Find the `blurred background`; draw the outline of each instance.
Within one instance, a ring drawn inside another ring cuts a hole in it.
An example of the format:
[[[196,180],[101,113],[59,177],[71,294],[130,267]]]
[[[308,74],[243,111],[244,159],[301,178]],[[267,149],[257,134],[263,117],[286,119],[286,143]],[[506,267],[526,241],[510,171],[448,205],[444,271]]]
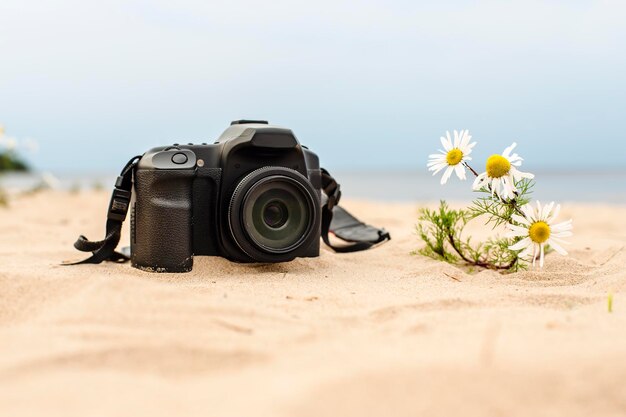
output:
[[[42,180],[57,187],[111,186],[113,177],[130,157],[160,144],[213,141],[232,120],[244,118],[264,119],[293,129],[300,141],[313,149],[344,185],[345,196],[402,200],[450,198],[471,199],[470,184],[455,180],[444,189],[426,171],[427,156],[440,148],[439,138],[447,130],[468,128],[478,144],[473,155],[476,168],[483,171],[484,159],[516,141],[526,169],[537,174],[537,197],[556,199],[626,202],[626,129],[623,122],[626,111],[626,3],[619,1],[354,1],[320,0],[315,2],[195,1],[1,0],[0,9],[0,120],[5,129],[0,138],[0,153],[31,168],[31,173],[5,175],[0,181],[6,187],[29,187]]]

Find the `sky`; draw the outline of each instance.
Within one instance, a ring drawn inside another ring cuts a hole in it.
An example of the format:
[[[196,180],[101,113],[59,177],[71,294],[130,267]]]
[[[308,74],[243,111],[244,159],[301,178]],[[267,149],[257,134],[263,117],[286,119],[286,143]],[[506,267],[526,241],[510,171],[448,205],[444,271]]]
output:
[[[527,166],[545,170],[625,170],[626,142],[626,2],[620,1],[377,1],[203,1],[1,0],[0,5],[0,121],[8,134],[21,140],[32,138],[40,144],[38,152],[23,151],[36,169],[55,171],[117,171],[132,156],[163,144],[212,141],[236,118],[264,119],[292,129],[301,142],[318,153],[324,165],[331,169],[425,170],[427,156],[440,148],[439,137],[447,130],[467,128],[478,143],[473,154],[476,167],[514,141]]]

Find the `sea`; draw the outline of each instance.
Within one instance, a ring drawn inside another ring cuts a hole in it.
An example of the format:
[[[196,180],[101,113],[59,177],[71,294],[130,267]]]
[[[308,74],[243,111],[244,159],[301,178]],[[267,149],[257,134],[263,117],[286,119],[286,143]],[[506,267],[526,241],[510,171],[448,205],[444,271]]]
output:
[[[423,171],[386,171],[376,170],[344,171],[340,170],[332,173],[341,185],[342,193],[345,198],[389,201],[396,202],[435,201],[443,199],[453,201],[472,200],[476,195],[471,188],[472,178],[462,181],[453,176],[446,185],[440,185],[440,175],[434,177]],[[531,198],[543,201],[557,201],[588,202],[626,204],[626,170],[622,171],[590,172],[548,172],[534,171],[536,183]],[[90,189],[112,189],[116,177],[115,173],[58,173],[36,172],[25,174],[3,174],[0,178],[0,186],[12,192],[26,191],[44,187],[70,191]]]

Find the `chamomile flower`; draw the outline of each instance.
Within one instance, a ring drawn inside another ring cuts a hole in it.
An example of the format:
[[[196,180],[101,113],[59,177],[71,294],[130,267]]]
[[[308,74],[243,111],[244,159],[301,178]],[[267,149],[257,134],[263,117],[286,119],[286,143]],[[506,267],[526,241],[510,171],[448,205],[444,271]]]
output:
[[[497,154],[492,155],[487,159],[486,166],[486,172],[478,175],[474,182],[473,187],[474,190],[480,190],[484,187],[490,188],[491,192],[501,198],[513,198],[517,190],[514,183],[524,178],[533,179],[534,175],[530,173],[525,173],[518,170],[517,167],[521,166],[523,159],[517,153],[511,154],[517,144],[513,143],[512,145],[505,149],[501,155]]]
[[[433,154],[429,155],[429,160],[427,166],[429,171],[433,171],[433,176],[445,169],[441,179],[441,184],[445,184],[454,171],[460,180],[466,180],[466,170],[464,162],[472,159],[470,155],[476,142],[470,143],[471,137],[468,130],[461,130],[460,132],[454,129],[454,142],[452,139],[449,131],[446,132],[446,137],[440,137],[444,150],[439,150],[440,154]]]
[[[556,223],[555,220],[559,213],[560,209],[560,205],[556,205],[552,202],[542,207],[541,203],[538,200],[535,208],[530,203],[521,207],[524,217],[514,214],[511,218],[522,226],[507,224],[508,233],[506,237],[522,237],[522,240],[509,247],[510,250],[521,251],[520,256],[523,259],[532,256],[532,261],[533,267],[538,254],[540,259],[540,267],[543,267],[544,263],[545,245],[548,245],[561,255],[567,255],[567,251],[560,245],[569,243],[562,239],[566,237],[572,236],[572,220]]]

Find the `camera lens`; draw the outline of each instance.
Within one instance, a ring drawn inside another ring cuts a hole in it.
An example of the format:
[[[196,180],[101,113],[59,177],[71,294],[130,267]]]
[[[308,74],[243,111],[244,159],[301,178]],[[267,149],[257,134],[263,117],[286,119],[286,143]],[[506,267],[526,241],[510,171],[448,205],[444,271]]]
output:
[[[313,232],[319,225],[319,202],[316,192],[306,177],[291,169],[279,167],[264,167],[251,173],[241,180],[233,193],[229,208],[229,223],[233,238],[240,248],[255,260],[267,262],[279,261],[285,259],[305,242],[310,242],[315,238]]]
[[[243,206],[243,221],[244,229],[252,240],[261,248],[271,251],[283,251],[288,250],[298,243],[304,236],[310,223],[311,209],[305,193],[297,183],[286,177],[274,176],[260,181],[252,187],[245,198]]]
[[[284,202],[277,200],[268,203],[263,210],[263,219],[266,225],[273,229],[277,229],[283,226],[287,222],[288,218],[288,210]]]

